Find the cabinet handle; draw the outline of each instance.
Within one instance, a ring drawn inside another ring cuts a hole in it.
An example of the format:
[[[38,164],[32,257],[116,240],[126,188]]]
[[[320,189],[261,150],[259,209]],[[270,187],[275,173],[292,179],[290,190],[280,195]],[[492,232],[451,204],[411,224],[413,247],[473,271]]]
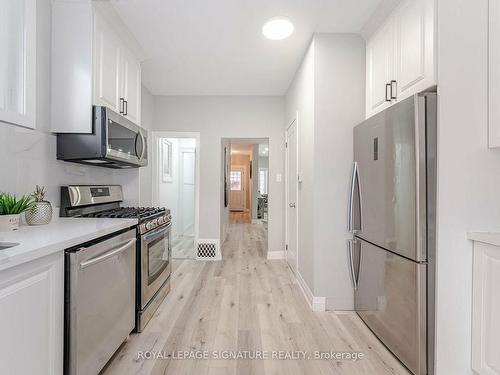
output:
[[[388,96],[389,91],[390,92],[392,85],[391,87],[391,83],[387,83],[386,86],[385,100],[386,102],[390,102],[391,101],[391,97],[392,93],[391,92]]]
[[[128,112],[128,101],[126,100],[124,100],[124,116],[127,116]]]
[[[124,112],[124,98],[121,97],[120,100],[120,112],[118,113],[123,114]]]
[[[391,80],[390,84],[391,88],[390,90],[391,92],[391,99],[397,99],[397,81],[395,80]],[[393,89],[394,87],[394,91]]]

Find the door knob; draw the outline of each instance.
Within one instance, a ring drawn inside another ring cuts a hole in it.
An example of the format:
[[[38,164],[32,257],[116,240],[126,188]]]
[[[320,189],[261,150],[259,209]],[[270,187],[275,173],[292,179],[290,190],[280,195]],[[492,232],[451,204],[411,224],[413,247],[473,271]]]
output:
[[[291,208],[295,208],[296,206],[296,204],[294,203],[289,203],[289,207]]]

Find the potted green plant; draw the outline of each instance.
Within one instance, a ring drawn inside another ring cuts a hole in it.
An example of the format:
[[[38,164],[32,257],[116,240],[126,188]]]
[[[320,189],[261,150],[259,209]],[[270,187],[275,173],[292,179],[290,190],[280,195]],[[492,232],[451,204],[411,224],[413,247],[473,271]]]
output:
[[[47,224],[51,221],[53,212],[52,207],[50,202],[45,200],[46,188],[42,186],[36,185],[36,190],[31,195],[35,201],[33,205],[30,210],[26,211],[25,215],[26,223],[29,225],[42,225]]]
[[[22,197],[18,198],[11,194],[5,193],[0,193],[0,231],[9,231],[18,229],[19,225],[20,218],[20,214],[31,209],[34,203],[33,198],[30,196],[23,195]]]

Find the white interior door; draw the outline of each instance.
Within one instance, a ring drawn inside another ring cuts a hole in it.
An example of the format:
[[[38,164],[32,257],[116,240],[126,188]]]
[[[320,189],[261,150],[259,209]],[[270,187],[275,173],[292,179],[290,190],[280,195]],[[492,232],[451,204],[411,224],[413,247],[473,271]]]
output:
[[[195,182],[195,164],[196,158],[194,149],[182,149],[180,153],[180,209],[180,217],[182,221],[180,224],[180,233],[184,235],[193,235],[194,225]]]
[[[297,213],[298,169],[298,149],[296,120],[295,119],[287,130],[286,135],[287,148],[286,149],[286,195],[287,199],[286,212],[286,226],[287,224],[286,233],[286,259],[289,265],[295,273],[297,270],[297,258],[298,245],[297,222]]]
[[[245,168],[242,166],[232,166],[230,173],[230,211],[244,211],[245,209],[246,196],[245,192],[246,184]]]

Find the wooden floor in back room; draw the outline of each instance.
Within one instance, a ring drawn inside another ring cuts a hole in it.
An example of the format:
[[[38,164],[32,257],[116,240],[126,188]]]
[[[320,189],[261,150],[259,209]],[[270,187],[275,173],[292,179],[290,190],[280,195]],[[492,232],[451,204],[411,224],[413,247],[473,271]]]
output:
[[[129,339],[120,349],[102,373],[106,375],[151,375],[170,374],[174,375],[227,374],[241,375],[248,374],[334,374],[357,375],[410,374],[396,358],[386,349],[356,315],[350,312],[312,312],[285,260],[267,260],[265,256],[267,244],[267,232],[263,224],[251,224],[242,217],[234,217],[229,227],[228,237],[222,248],[223,261],[202,261],[190,260],[174,261],[174,270],[172,276],[171,291],[141,334],[131,334]],[[315,359],[317,355],[329,356],[331,352],[363,353],[363,358],[356,360],[342,359]],[[237,356],[237,359],[221,359],[222,356]],[[198,356],[204,358],[190,359],[182,356]],[[267,355],[270,359],[257,359]]]

